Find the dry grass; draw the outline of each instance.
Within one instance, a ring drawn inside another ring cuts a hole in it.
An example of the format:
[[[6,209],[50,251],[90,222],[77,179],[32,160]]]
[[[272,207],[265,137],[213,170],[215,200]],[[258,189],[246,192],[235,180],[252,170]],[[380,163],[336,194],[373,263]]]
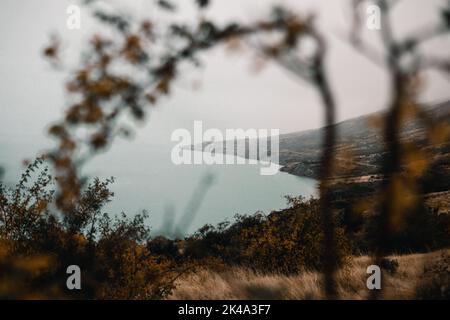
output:
[[[183,300],[189,299],[198,300],[207,299],[211,300],[222,299],[323,299],[323,294],[320,288],[322,280],[320,274],[315,272],[304,272],[298,275],[290,276],[271,274],[259,274],[252,271],[240,268],[233,268],[225,272],[215,272],[204,270],[182,277],[177,283],[177,287],[169,298]],[[435,263],[441,259],[444,253],[450,253],[450,249],[424,254],[416,254],[388,257],[397,261],[399,265],[397,271],[393,273],[383,272],[382,283],[385,299],[414,299],[416,289],[423,277],[424,266]],[[341,299],[366,299],[370,293],[366,286],[367,277],[366,268],[373,263],[368,256],[354,257],[345,269],[344,268],[337,273],[338,291]]]

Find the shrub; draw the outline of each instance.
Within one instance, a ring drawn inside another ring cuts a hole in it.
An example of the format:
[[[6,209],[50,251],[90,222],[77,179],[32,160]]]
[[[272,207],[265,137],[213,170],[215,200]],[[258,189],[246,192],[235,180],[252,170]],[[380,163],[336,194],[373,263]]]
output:
[[[112,299],[160,299],[168,295],[178,274],[184,269],[175,265],[173,261],[151,252],[146,245],[150,239],[149,230],[144,223],[146,213],[127,220],[124,214],[114,219],[102,213],[103,207],[113,196],[108,187],[113,180],[102,181],[95,179],[83,192],[70,212],[55,212],[52,185],[53,180],[46,169],[40,169],[44,160],[38,159],[27,168],[20,181],[13,190],[0,184],[0,282],[4,284],[0,289],[0,296],[7,298],[26,298],[35,295],[42,298],[89,298]],[[66,267],[74,264],[80,266],[82,273],[82,290],[71,292],[66,287]]]
[[[441,258],[436,262],[424,268],[423,277],[422,281],[418,285],[416,290],[417,294],[417,298],[421,299],[434,300],[450,300],[450,255],[446,252],[442,252]]]
[[[422,252],[433,251],[450,247],[450,238],[447,233],[450,229],[450,214],[440,213],[437,208],[421,207],[407,214],[404,220],[402,227],[389,235],[389,242],[388,253],[399,253]],[[377,214],[366,217],[362,231],[358,236],[355,244],[359,246],[361,251],[366,252],[373,252],[377,246],[377,242],[379,238],[378,221],[379,216]]]
[[[236,216],[236,220],[233,224],[223,223],[216,227],[208,225],[201,229],[192,237],[187,240],[186,255],[198,259],[205,259],[218,258],[226,264],[244,266],[258,271],[283,273],[287,274],[296,273],[304,269],[322,270],[325,257],[323,253],[323,233],[318,200],[312,199],[307,201],[295,198],[290,200],[291,205],[288,209],[272,213],[267,216],[260,213],[249,216]],[[341,264],[350,251],[344,230],[336,217],[335,239],[339,263]]]
[[[394,259],[384,258],[380,260],[380,267],[384,270],[391,274],[395,274],[398,270],[399,265],[398,261]]]

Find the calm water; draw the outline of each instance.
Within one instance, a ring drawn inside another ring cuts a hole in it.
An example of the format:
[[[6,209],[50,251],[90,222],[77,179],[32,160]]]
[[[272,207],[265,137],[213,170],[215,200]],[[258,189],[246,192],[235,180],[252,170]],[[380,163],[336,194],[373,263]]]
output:
[[[260,210],[266,213],[286,207],[285,195],[302,195],[308,197],[316,193],[316,180],[298,177],[280,172],[271,176],[260,176],[259,165],[173,165],[170,156],[170,146],[152,144],[144,145],[123,144],[120,148],[111,151],[95,160],[89,168],[89,173],[104,177],[115,176],[116,182],[112,188],[115,193],[115,200],[107,206],[110,212],[118,213],[124,211],[129,215],[146,210],[150,213],[149,221],[154,233],[172,233],[177,229],[183,233],[191,233],[206,224],[216,224],[227,219],[231,221],[235,214],[251,214]]]
[[[316,180],[301,178],[281,172],[271,176],[261,176],[259,165],[174,165],[170,160],[171,144],[136,143],[118,140],[114,148],[95,158],[86,169],[85,174],[105,178],[113,176],[116,181],[111,188],[115,194],[113,201],[107,205],[106,211],[113,215],[123,212],[130,217],[147,209],[150,216],[147,222],[151,227],[153,234],[173,234],[178,230],[180,234],[192,233],[205,224],[216,224],[227,219],[232,220],[235,214],[251,214],[260,210],[265,213],[286,207],[285,195],[302,195],[308,197],[315,194]],[[0,163],[6,170],[5,181],[11,185],[16,183],[21,171],[21,160],[37,153],[30,138],[16,141],[12,143],[1,142],[2,149]]]

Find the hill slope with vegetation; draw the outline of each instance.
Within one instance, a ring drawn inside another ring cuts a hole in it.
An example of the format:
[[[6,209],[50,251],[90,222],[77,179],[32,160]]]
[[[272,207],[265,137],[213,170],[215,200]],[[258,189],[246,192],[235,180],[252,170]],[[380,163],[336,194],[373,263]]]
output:
[[[338,168],[345,172],[346,176],[361,177],[380,174],[381,170],[381,163],[384,153],[383,141],[379,121],[382,114],[373,114],[344,121],[335,125],[337,136],[336,150],[338,155],[337,160]],[[288,134],[280,135],[280,164],[284,166],[282,170],[296,175],[317,178],[318,170],[320,166],[320,153],[324,128]],[[413,141],[422,142],[427,134],[424,122],[415,120],[404,123],[401,137],[403,141]],[[431,120],[450,122],[450,100],[442,103],[424,107],[424,112]],[[449,160],[450,147],[448,143],[436,144],[434,147],[438,153],[437,157],[443,162],[441,168],[448,172],[450,171]],[[449,184],[442,187],[448,191]]]

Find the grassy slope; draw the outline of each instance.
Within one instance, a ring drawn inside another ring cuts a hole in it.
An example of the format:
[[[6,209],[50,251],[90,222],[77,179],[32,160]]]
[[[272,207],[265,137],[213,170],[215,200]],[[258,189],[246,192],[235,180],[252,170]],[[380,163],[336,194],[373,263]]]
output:
[[[321,290],[321,277],[319,273],[313,272],[306,272],[293,276],[258,274],[251,271],[239,268],[235,268],[225,272],[219,273],[206,270],[184,276],[177,283],[177,287],[168,299],[210,299],[214,300],[219,299],[319,299],[323,298]],[[383,273],[382,284],[384,289],[385,299],[414,299],[417,286],[421,285],[424,280],[424,268],[442,259],[444,253],[450,254],[450,250],[421,254],[413,254],[401,256],[392,256],[388,258],[398,260],[399,266],[395,274]],[[348,267],[339,271],[337,276],[339,295],[342,299],[366,299],[370,293],[366,286],[367,275],[365,270],[371,263],[370,257],[362,256],[353,258]]]

